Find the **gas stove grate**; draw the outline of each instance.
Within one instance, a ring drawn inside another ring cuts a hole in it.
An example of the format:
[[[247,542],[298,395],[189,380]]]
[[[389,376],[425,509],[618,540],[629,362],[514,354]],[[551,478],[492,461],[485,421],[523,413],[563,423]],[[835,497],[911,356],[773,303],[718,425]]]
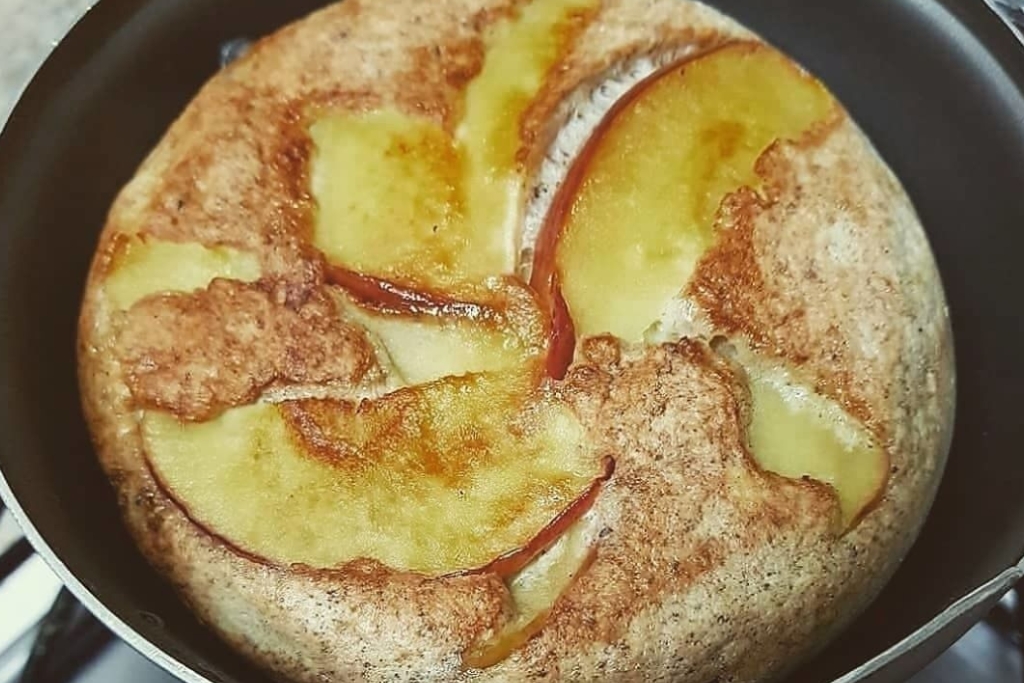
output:
[[[61,588],[49,610],[35,624],[29,624],[28,631],[14,634],[9,643],[0,643],[0,671],[13,666],[21,670],[12,680],[22,683],[68,683],[113,640],[113,634],[85,609],[66,588]],[[0,555],[0,588],[13,579],[16,572],[27,565],[34,555],[32,548],[26,539],[22,537],[13,541]],[[0,502],[0,522],[6,513]],[[0,606],[0,614],[8,613]]]

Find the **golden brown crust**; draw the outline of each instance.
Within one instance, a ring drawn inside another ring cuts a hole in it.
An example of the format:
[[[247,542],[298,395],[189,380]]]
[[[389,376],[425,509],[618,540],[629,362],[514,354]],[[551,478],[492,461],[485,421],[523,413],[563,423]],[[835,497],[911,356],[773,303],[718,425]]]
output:
[[[79,368],[84,406],[99,456],[116,489],[128,527],[146,556],[220,636],[278,674],[300,680],[612,680],[753,681],[779,672],[839,629],[876,593],[909,547],[934,493],[951,418],[953,383],[948,319],[927,244],[903,190],[845,114],[810,144],[776,146],[760,163],[772,189],[768,201],[739,192],[720,215],[721,240],[684,296],[704,337],[727,333],[779,358],[874,429],[893,460],[886,496],[851,532],[837,536],[833,494],[822,486],[766,474],[753,465],[744,440],[749,398],[740,374],[704,341],[685,339],[641,352],[610,339],[585,340],[567,380],[552,389],[570,403],[601,450],[616,458],[616,471],[585,518],[599,531],[594,562],[555,606],[545,627],[508,659],[480,673],[461,670],[461,653],[511,619],[510,591],[492,572],[428,579],[362,560],[331,571],[259,563],[198,529],[156,483],[145,464],[137,408],[160,406],[202,420],[228,405],[248,401],[276,382],[359,384],[373,370],[365,339],[337,317],[324,287],[320,261],[307,245],[314,206],[308,190],[308,118],[327,107],[358,111],[384,106],[431,118],[450,129],[459,114],[462,89],[482,65],[482,30],[516,4],[499,0],[445,2],[345,0],[266,39],[206,86],[142,166],[113,206],[90,277],[80,321]],[[645,54],[680,54],[751,34],[703,5],[679,0],[606,0],[597,13],[580,17],[572,42],[520,123],[526,172],[534,174],[578,100],[620,62]],[[159,239],[234,246],[260,255],[263,278],[257,285],[217,282],[198,293],[151,296],[124,315],[107,311],[101,287],[119,233],[143,233]],[[176,355],[188,338],[206,340],[180,362]]]
[[[205,106],[188,108],[169,133],[164,151],[150,159],[151,174],[144,170],[137,182],[153,183],[137,220],[133,215],[122,223],[121,230],[143,230],[154,238],[179,242],[194,241],[209,245],[232,245],[258,252],[269,242],[302,233],[309,224],[312,206],[308,188],[307,172],[310,143],[302,130],[302,110],[277,93],[240,85],[229,89],[204,89]],[[114,221],[124,200],[115,206]]]
[[[272,384],[340,384],[345,387],[361,384],[376,363],[372,348],[361,329],[342,320],[333,300],[321,290],[316,290],[297,308],[279,304],[266,286],[216,278],[207,289],[191,293],[166,293],[147,297],[126,311],[116,343],[116,352],[136,407],[170,410],[183,419],[202,421],[213,418],[229,407],[253,402]]]
[[[930,255],[919,247],[910,253],[900,231],[891,225],[913,225],[912,210],[902,191],[846,116],[840,116],[796,144],[777,144],[758,161],[758,172],[765,181],[764,199],[746,187],[725,200],[718,218],[719,243],[703,258],[686,292],[699,306],[717,334],[746,339],[752,347],[785,360],[806,372],[818,391],[838,401],[885,442],[891,433],[890,376],[879,368],[896,368],[904,361],[900,357],[923,331],[911,322],[920,315],[933,324],[941,302],[924,288],[936,286],[935,280],[921,281],[920,273]]]
[[[627,453],[633,457],[621,458],[602,505],[614,506],[617,524],[608,526],[596,560],[558,609],[556,622],[574,631],[568,642],[614,643],[637,614],[661,602],[664,594],[685,591],[702,575],[719,567],[729,555],[748,553],[773,536],[799,529],[805,534],[826,535],[834,519],[835,508],[829,488],[759,472],[743,443],[749,408],[745,388],[731,367],[702,341],[686,340],[646,351],[641,357],[605,366],[577,365],[566,379],[566,390],[601,447],[611,453]],[[625,531],[636,528],[647,528],[645,536]],[[650,506],[656,501],[672,500],[674,504]]]

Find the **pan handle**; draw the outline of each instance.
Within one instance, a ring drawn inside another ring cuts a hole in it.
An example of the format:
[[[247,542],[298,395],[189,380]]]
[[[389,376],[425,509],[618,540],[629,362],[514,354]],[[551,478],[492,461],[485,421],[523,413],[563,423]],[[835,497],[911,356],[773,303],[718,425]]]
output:
[[[984,0],[993,9],[1015,34],[1020,41],[1024,44],[1024,0]]]
[[[962,634],[979,621],[991,610],[1004,594],[1024,578],[1024,560],[1021,565],[1010,568],[949,606],[920,629],[871,660],[832,682],[835,683],[892,683],[905,680],[921,669],[955,642]]]

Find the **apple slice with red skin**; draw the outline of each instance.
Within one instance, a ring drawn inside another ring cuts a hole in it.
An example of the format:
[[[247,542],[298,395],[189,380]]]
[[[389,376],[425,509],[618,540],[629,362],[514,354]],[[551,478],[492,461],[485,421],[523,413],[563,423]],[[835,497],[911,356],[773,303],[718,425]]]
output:
[[[638,83],[611,107],[573,162],[555,196],[537,242],[531,282],[552,322],[549,375],[561,379],[572,360],[576,338],[608,333],[632,343],[642,341],[646,330],[659,319],[666,305],[683,289],[701,258],[715,242],[714,219],[725,197],[743,187],[758,189],[762,182],[756,168],[759,157],[777,141],[796,139],[835,112],[835,104],[825,88],[776,51],[757,43],[735,42],[667,66]]]
[[[377,351],[378,360],[389,376],[388,387],[425,384],[445,377],[487,372],[530,374],[535,384],[541,380],[549,333],[549,323],[539,307],[535,293],[516,276],[496,277],[476,285],[463,284],[454,292],[415,291],[395,283],[328,266],[327,282],[337,285],[337,300],[346,317],[365,330]]]
[[[614,474],[615,464],[613,457],[604,457],[603,462],[603,471],[583,494],[561,512],[526,545],[495,559],[475,572],[491,572],[503,577],[508,577],[520,571],[540,553],[547,549],[554,543],[593,506],[601,490],[602,485]]]
[[[615,103],[584,146],[558,190],[538,240],[531,282],[552,322],[547,369],[551,377],[562,378],[573,359],[576,338],[609,333],[628,342],[640,342],[671,301],[683,290],[704,254],[715,244],[715,216],[723,200],[743,187],[758,193],[767,180],[760,175],[758,162],[776,143],[797,140],[835,119],[839,107],[823,86],[774,49],[760,44],[737,41],[660,70],[638,84]],[[833,486],[840,504],[842,529],[848,529],[883,494],[888,476],[888,456],[863,427],[832,401],[812,399],[814,394],[791,382],[764,382],[762,375],[751,375],[752,423],[749,431],[754,459],[767,470],[793,478],[808,476]],[[751,356],[740,363],[749,369],[760,364]]]
[[[559,540],[572,525],[577,523],[594,505],[604,484],[611,476],[614,470],[614,460],[608,457],[603,460],[603,471],[578,498],[571,503],[544,527],[526,544],[510,551],[480,567],[451,572],[451,575],[466,575],[492,573],[506,579],[521,571],[542,553]],[[146,468],[160,490],[194,525],[236,553],[251,561],[270,566],[285,566],[292,564],[255,553],[239,544],[237,540],[219,532],[190,507],[189,502],[177,493],[172,483],[166,480],[159,469],[153,463],[150,452],[146,450]]]
[[[420,288],[413,289],[385,279],[359,273],[336,265],[325,264],[325,280],[329,283],[343,288],[362,306],[384,313],[413,316],[456,317],[481,321],[499,319],[497,311],[485,304],[462,300],[449,294]]]
[[[558,193],[537,243],[533,270],[530,285],[537,294],[542,309],[547,312],[550,326],[548,349],[545,365],[548,376],[554,379],[563,379],[574,358],[576,339],[575,327],[561,291],[558,272],[555,266],[555,254],[561,225],[564,225],[564,214],[570,204],[572,194],[564,189],[569,186],[573,172],[581,173],[575,169],[582,168],[577,162],[563,184],[563,190]]]
[[[205,423],[186,423],[164,413],[146,412],[142,427],[146,457],[163,486],[193,520],[253,555],[277,564],[301,563],[316,568],[338,567],[358,558],[374,559],[391,568],[436,576],[482,570],[505,576],[518,571],[552,543],[593,504],[613,465],[588,446],[579,420],[556,396],[531,390],[532,376],[470,375],[404,388],[382,397],[363,401],[306,400],[236,407]],[[261,522],[269,513],[280,521],[270,528]]]
[[[547,606],[538,610],[528,610],[518,615],[504,628],[485,641],[476,643],[465,651],[462,656],[463,669],[485,669],[504,660],[542,630],[547,623],[553,607],[561,597],[571,589],[581,575],[584,574],[597,557],[597,546],[589,545],[575,552],[570,552],[564,558],[560,558],[562,573],[568,570],[569,576],[557,577],[557,570],[548,572],[548,580],[556,595],[547,595]],[[512,592],[515,597],[516,590],[513,584]]]

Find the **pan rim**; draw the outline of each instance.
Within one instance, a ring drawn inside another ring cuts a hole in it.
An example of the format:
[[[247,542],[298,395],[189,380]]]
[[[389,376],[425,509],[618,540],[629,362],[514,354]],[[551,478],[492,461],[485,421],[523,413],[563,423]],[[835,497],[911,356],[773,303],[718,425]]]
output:
[[[211,683],[209,679],[154,643],[102,602],[68,567],[36,527],[18,500],[4,472],[0,469],[0,497],[34,549],[76,598],[120,639],[171,674],[189,683]],[[43,82],[53,75],[55,59],[68,49],[70,40],[89,40],[90,33],[102,29],[97,22],[105,18],[97,15],[96,8],[101,5],[122,20],[132,15],[131,10],[159,0],[96,0],[82,10],[70,27],[50,50],[34,73],[19,89],[14,104],[4,121],[0,121],[0,176],[8,175],[13,167],[12,156],[1,153],[13,137],[26,132],[34,127],[25,114],[26,110],[44,106],[60,88]],[[1024,37],[993,4],[993,0],[911,0],[918,4],[931,4],[942,8],[955,20],[963,24],[962,16],[976,14],[976,23],[984,24],[985,36],[965,24],[963,28],[977,38],[979,43],[1001,68],[1007,80],[1024,97]],[[939,626],[947,608],[900,641],[867,662],[835,679],[835,683],[857,680],[860,673],[879,668],[899,655],[922,634]],[[1009,575],[1019,579],[1024,573],[1024,558],[1019,563],[964,596],[961,601],[975,596],[979,601],[1000,596],[1014,584],[1006,580]]]
[[[123,642],[168,673],[187,683],[213,683],[209,679],[154,643],[102,601],[69,568],[34,524],[16,496],[2,468],[0,468],[0,500],[9,512],[35,552],[68,590],[90,613]],[[130,5],[144,5],[157,0],[93,0],[78,14],[46,53],[42,61],[16,92],[14,103],[4,120],[0,121],[0,151],[10,144],[9,139],[15,137],[23,111],[35,104],[42,107],[60,88],[41,93],[42,83],[55,69],[54,63],[67,48],[70,42],[77,39],[88,40],[91,33],[98,31],[92,22],[103,18],[96,15],[97,7],[102,3],[104,9],[112,8],[120,22],[132,15]],[[0,176],[7,175],[10,156],[0,153]],[[99,41],[91,40],[90,51],[97,49]]]

